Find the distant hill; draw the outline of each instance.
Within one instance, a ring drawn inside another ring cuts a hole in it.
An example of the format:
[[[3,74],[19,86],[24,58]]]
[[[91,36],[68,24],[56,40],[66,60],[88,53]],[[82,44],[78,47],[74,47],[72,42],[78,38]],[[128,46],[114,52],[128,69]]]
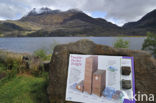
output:
[[[156,33],[156,10],[154,10],[148,13],[139,20],[135,22],[131,22],[124,24],[123,28],[127,31],[127,32],[132,33],[135,35],[140,34],[141,35],[145,35],[145,33],[149,31],[152,32]]]
[[[116,25],[101,18],[93,18],[89,16],[82,11],[74,9],[72,9],[65,11],[56,10],[52,10],[46,7],[39,9],[35,9],[35,8],[32,10],[26,15],[20,19],[18,20],[14,20],[0,21],[0,36],[3,37],[26,37],[24,36],[38,37],[43,36],[41,37],[56,36],[109,36],[130,35],[145,35],[147,31],[149,31],[156,32],[156,10],[153,11],[144,16],[143,18],[136,22],[127,23],[122,27],[120,27]]]

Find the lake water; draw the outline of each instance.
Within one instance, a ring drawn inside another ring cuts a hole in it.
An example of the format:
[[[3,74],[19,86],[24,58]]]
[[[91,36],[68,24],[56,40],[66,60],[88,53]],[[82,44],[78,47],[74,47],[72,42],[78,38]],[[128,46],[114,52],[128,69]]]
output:
[[[81,39],[89,39],[93,41],[98,44],[108,45],[109,46],[113,46],[114,42],[118,39],[120,38],[118,37],[26,37],[24,38],[0,38],[0,49],[3,49],[16,52],[22,52],[33,53],[35,50],[43,48],[44,49],[48,49],[52,47],[53,45],[58,44],[62,44],[66,43],[73,42],[77,41]],[[119,37],[121,38],[129,41],[129,48],[134,50],[138,50],[142,48],[142,45],[144,41],[145,37]]]

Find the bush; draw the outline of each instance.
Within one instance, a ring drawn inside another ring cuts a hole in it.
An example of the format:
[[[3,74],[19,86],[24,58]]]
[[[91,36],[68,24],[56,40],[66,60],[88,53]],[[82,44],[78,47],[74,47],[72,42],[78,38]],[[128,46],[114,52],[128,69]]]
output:
[[[142,50],[145,50],[150,51],[153,56],[156,57],[156,34],[155,34],[148,32],[147,35],[147,37],[144,41],[142,48]]]
[[[49,60],[49,57],[46,50],[42,49],[37,49],[39,50],[34,51],[33,55],[34,53],[34,56],[41,58],[43,60]]]
[[[43,49],[39,49],[35,51],[34,50],[34,55],[43,59],[46,59],[46,51]]]
[[[43,61],[48,60],[50,60],[54,49],[56,45],[60,44],[54,39],[52,44],[47,48],[43,47],[39,49],[35,50],[33,54],[34,54],[34,56],[41,58]]]
[[[128,48],[129,46],[129,42],[120,38],[121,39],[119,39],[114,43],[114,47],[117,48]]]

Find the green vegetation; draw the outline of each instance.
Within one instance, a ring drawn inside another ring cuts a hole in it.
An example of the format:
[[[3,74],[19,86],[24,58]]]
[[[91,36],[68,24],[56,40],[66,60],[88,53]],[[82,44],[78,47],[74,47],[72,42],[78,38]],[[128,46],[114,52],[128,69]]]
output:
[[[147,35],[147,37],[144,41],[142,49],[145,50],[150,51],[155,58],[156,56],[156,34],[155,34],[148,32]]]
[[[46,91],[49,79],[48,72],[47,73],[44,69],[43,62],[40,58],[36,58],[35,56],[27,54],[14,53],[5,51],[0,51],[0,103],[48,103],[48,100],[47,91]],[[22,58],[25,57],[25,59]]]
[[[49,49],[42,48],[40,49],[35,50],[33,54],[34,56],[38,57],[44,61],[49,61],[50,60],[52,55],[51,55],[55,47],[55,46],[59,44],[57,41],[53,40],[53,42],[50,47]]]
[[[120,38],[114,43],[114,47],[117,48],[128,48],[129,46],[129,42]]]
[[[40,26],[35,24],[31,22],[26,22],[22,21],[24,22],[18,21],[6,20],[8,21],[1,22],[0,25],[0,37],[11,36],[11,37],[26,36],[31,33],[35,32],[41,29],[41,28]]]
[[[14,24],[25,29],[26,30],[32,30],[32,31],[36,30],[40,30],[42,28],[40,26],[35,24],[31,22],[26,22],[22,21],[24,22],[20,21],[7,20],[6,22]]]
[[[48,55],[46,50],[42,49],[39,49],[35,51],[34,52],[33,54],[38,57],[42,59],[43,60],[50,60],[51,55]]]
[[[5,66],[4,65],[0,63],[0,73],[5,70]]]
[[[27,72],[31,74],[39,74],[41,73],[40,69],[42,66],[42,62],[39,57],[37,60],[34,56],[27,54],[14,53],[5,51],[0,51],[0,63],[4,65],[5,67],[5,72],[6,70],[8,74],[9,72],[11,76],[12,74],[12,76],[17,73],[22,73]],[[23,61],[23,56],[28,57],[29,59],[29,61]]]
[[[51,57],[51,55],[55,46],[57,45],[56,41],[54,41],[54,42],[49,49],[39,49],[34,52],[33,55],[24,53],[15,53],[1,50],[0,53],[0,103],[49,103],[47,93],[47,88],[49,79],[49,75],[48,68],[44,66],[45,61],[47,63],[50,61]]]
[[[30,75],[17,75],[17,76],[8,80],[5,80],[5,82],[1,80],[0,83],[0,103],[48,103],[48,100],[46,92],[47,80],[42,77],[34,77]]]

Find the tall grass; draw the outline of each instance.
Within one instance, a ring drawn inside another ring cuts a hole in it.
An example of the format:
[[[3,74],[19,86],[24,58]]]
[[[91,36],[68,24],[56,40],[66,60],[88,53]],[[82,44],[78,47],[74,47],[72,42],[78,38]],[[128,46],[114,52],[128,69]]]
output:
[[[46,92],[47,84],[47,80],[45,78],[41,77],[35,77],[28,75],[17,75],[17,76],[11,79],[6,82],[2,82],[0,80],[0,103],[48,103],[48,97]],[[2,83],[4,84],[2,86],[1,82]]]
[[[38,58],[32,55],[28,54],[17,53],[2,51],[0,51],[0,63],[4,65],[5,67],[5,72],[6,70],[9,75],[10,73],[11,78],[14,74],[15,75],[18,73],[25,73],[25,72],[36,75],[40,75],[43,70],[43,60],[40,58]],[[29,58],[29,60],[25,61],[24,59],[23,61],[23,56],[25,56]]]
[[[0,51],[0,73],[6,73],[6,75],[4,78],[0,79],[0,103],[48,103],[48,98],[47,93],[46,91],[49,79],[48,72],[45,72],[43,68],[42,60],[31,55],[26,54],[12,53],[13,52]],[[22,58],[24,56],[29,56],[29,61],[23,61]],[[29,64],[29,68],[28,69],[26,65],[27,63]]]

